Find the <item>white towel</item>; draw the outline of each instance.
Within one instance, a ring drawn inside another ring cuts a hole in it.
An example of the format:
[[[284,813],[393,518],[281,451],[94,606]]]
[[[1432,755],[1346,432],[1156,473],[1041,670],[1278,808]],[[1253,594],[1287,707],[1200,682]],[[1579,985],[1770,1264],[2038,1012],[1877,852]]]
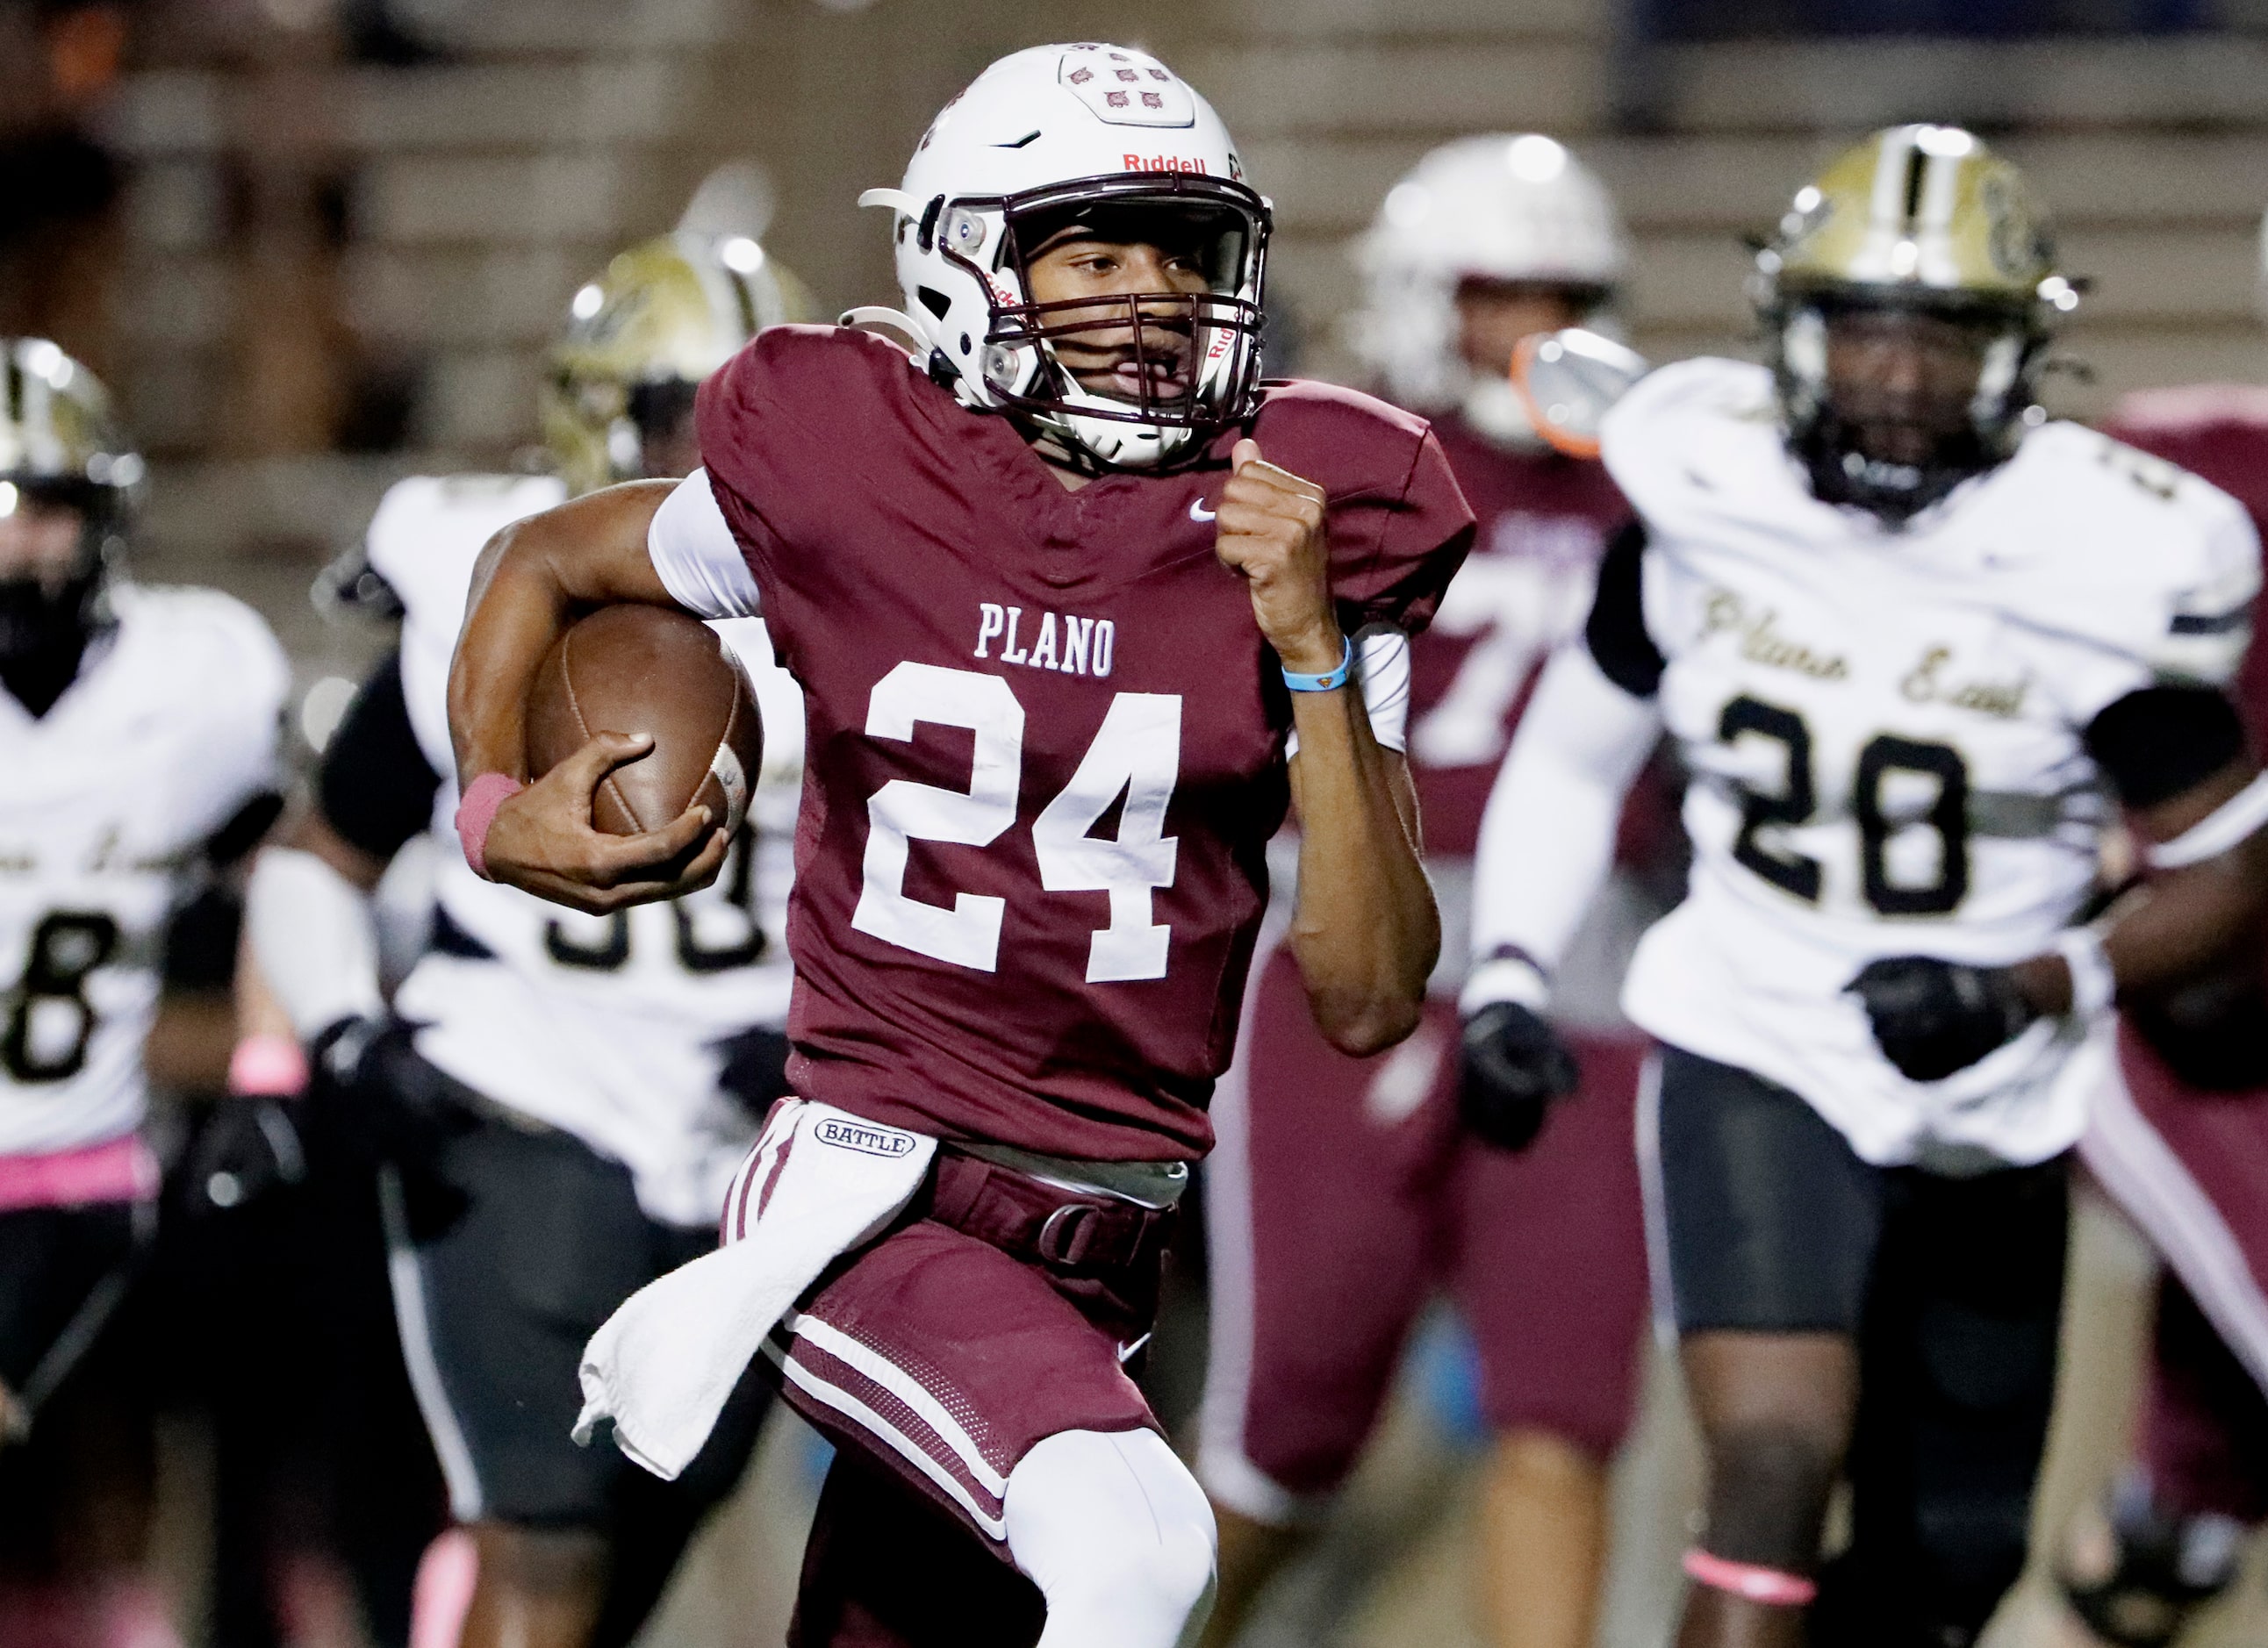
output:
[[[836,1257],[872,1240],[907,1205],[924,1180],[937,1145],[932,1137],[865,1121],[828,1105],[792,1099],[779,1105],[733,1184],[725,1211],[723,1246],[641,1288],[620,1306],[586,1344],[578,1371],[585,1403],[574,1428],[574,1439],[587,1446],[600,1420],[612,1418],[615,1443],[630,1460],[665,1480],[674,1480],[700,1452],[728,1398],[770,1330]]]

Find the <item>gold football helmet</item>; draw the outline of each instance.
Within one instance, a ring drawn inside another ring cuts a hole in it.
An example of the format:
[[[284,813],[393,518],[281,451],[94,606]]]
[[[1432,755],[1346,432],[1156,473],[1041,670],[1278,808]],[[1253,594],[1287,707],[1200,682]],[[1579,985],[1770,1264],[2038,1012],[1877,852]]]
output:
[[[109,393],[92,372],[44,338],[0,341],[0,370],[5,370],[4,404],[0,404],[0,478],[19,488],[54,495],[93,514],[119,519],[137,494],[145,467],[141,458],[131,450],[115,418]]]
[[[799,280],[746,235],[715,237],[681,231],[642,243],[618,254],[600,276],[578,289],[571,302],[569,321],[549,352],[541,397],[541,431],[563,477],[574,494],[651,474],[647,444],[682,423],[699,384],[765,326],[818,319],[814,302]]]
[[[0,340],[0,518],[38,504],[76,510],[81,522],[77,551],[69,569],[19,570],[0,574],[0,665],[44,658],[61,668],[56,691],[75,669],[85,638],[108,620],[104,593],[108,569],[118,555],[144,473],[144,462],[122,437],[107,391],[93,373],[48,339]]]
[[[1903,519],[2012,453],[2026,425],[2044,416],[2035,405],[2037,374],[2056,323],[2078,305],[2078,290],[2059,273],[2047,216],[2018,169],[1958,127],[1909,125],[1883,129],[1842,155],[1795,195],[1775,238],[1758,253],[1751,291],[1770,343],[1790,445],[1808,464],[1819,496]],[[1926,454],[1885,460],[1854,433],[1867,420],[1838,404],[1828,381],[1830,322],[1862,310],[1877,330],[1903,322],[1961,340],[1974,355],[1975,382]]]

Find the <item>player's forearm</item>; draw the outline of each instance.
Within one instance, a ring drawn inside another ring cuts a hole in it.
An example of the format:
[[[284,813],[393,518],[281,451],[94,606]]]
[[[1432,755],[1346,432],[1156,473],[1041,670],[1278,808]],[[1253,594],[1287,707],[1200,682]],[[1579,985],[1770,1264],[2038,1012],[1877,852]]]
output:
[[[377,877],[364,881],[333,854],[312,844],[335,834],[311,817],[301,820],[285,843],[265,849],[254,867],[247,891],[239,975],[240,1000],[247,998],[247,981],[272,1004],[285,1030],[307,1041],[342,1019],[374,1016],[382,1006],[376,930],[367,895]]]
[[[634,482],[587,496],[508,526],[490,541],[476,563],[462,631],[450,675],[448,702],[452,737],[461,782],[490,771],[524,778],[523,714],[527,691],[547,653],[576,616],[600,605],[625,602],[676,607],[654,570],[645,543],[652,518],[674,482]]]
[[[1376,743],[1359,694],[1344,691],[1294,695],[1294,719],[1300,745],[1292,776],[1301,829],[1299,894],[1289,938],[1319,1029],[1339,1049],[1360,1056],[1402,1041],[1417,1026],[1440,941],[1438,911],[1418,852],[1415,803],[1404,764]]]
[[[225,1086],[231,1056],[239,1037],[239,1018],[232,992],[225,990],[205,989],[168,992],[162,997],[141,1051],[144,1070],[152,1086],[171,1093],[213,1093]]]
[[[2114,923],[2103,944],[2123,998],[2145,997],[2183,984],[2247,944],[2257,944],[2268,913],[2268,835],[2257,835],[2238,848],[2208,862],[2174,872],[2152,883],[2146,896]]]
[[[2261,829],[2209,857],[2159,872],[2139,894],[2123,903],[2103,938],[2102,947],[2121,1001],[2175,989],[2227,960],[2245,946],[2259,945],[2268,923],[2268,829]],[[2132,822],[2146,848],[2172,842],[2244,791],[2256,775],[2250,762],[2242,761],[2172,801],[2133,813]],[[2035,1005],[2050,1013],[2070,1011],[2073,998],[2069,968],[2060,957],[2048,956],[2018,964],[2018,982]]]
[[[1491,999],[1520,999],[1535,988],[1533,972],[1524,979],[1491,979],[1488,959],[1516,949],[1541,972],[1557,966],[1612,867],[1620,813],[1628,787],[1643,768],[1660,734],[1656,707],[1621,689],[1602,674],[1586,650],[1576,645],[1564,650],[1548,665],[1491,794],[1476,842],[1472,945],[1476,967],[1463,1003],[1469,1012]]]

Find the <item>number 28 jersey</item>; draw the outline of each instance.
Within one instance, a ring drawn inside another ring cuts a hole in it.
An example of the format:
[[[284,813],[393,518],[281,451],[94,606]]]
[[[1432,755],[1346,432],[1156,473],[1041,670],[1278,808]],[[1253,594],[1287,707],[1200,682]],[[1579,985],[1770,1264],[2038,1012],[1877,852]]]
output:
[[[279,717],[290,680],[287,661],[266,626],[249,608],[217,591],[121,585],[111,592],[116,624],[90,647],[77,679],[45,716],[35,718],[0,691],[0,1155],[44,1153],[101,1144],[134,1130],[146,1107],[142,1049],[158,1004],[164,929],[210,838],[274,783]]]
[[[1333,588],[1345,624],[1422,628],[1469,544],[1472,518],[1425,423],[1356,394],[1300,382],[1271,385],[1247,430],[1225,432],[1197,463],[1166,475],[1113,474],[1068,491],[1006,419],[966,410],[881,340],[846,330],[779,327],[766,331],[703,387],[699,423],[706,472],[754,584],[780,657],[806,694],[806,769],[788,937],[796,970],[790,1076],[805,1096],[922,1130],[1093,1159],[1186,1159],[1210,1146],[1205,1103],[1228,1055],[1266,887],[1265,846],[1285,814],[1290,703],[1241,580],[1217,561],[1213,518],[1236,436],[1248,431],[1270,460],[1326,489]]]
[[[1939,1084],[1911,1083],[1881,1056],[1848,982],[1871,959],[1918,953],[1981,965],[2007,964],[2048,949],[2091,894],[2110,802],[2083,740],[2088,725],[2115,700],[2158,682],[2226,683],[2242,653],[2258,575],[2258,541],[2235,501],[2195,477],[2078,425],[2054,422],[2030,431],[2014,457],[1898,531],[1815,498],[1783,446],[1769,373],[1744,364],[1698,359],[1655,372],[1609,416],[1603,457],[1646,529],[1638,581],[1645,636],[1659,654],[1659,707],[1691,775],[1683,814],[1696,850],[1689,900],[1647,934],[1625,987],[1625,1009],[1646,1030],[1693,1052],[1751,1070],[1801,1094],[1875,1164],[1975,1155],[2025,1163],[2065,1149],[2080,1129],[2084,1094],[2063,1075],[2080,1034],[2068,1020],[2042,1020],[1984,1060]],[[1591,636],[1595,654],[1617,570],[1610,560]]]

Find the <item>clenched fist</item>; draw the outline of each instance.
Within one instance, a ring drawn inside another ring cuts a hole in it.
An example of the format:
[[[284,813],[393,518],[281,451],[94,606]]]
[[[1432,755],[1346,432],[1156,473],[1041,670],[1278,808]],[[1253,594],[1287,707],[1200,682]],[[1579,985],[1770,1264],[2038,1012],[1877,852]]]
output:
[[[1322,674],[1340,666],[1346,645],[1330,600],[1325,493],[1322,488],[1264,460],[1256,440],[1239,440],[1232,452],[1233,471],[1217,506],[1217,555],[1223,563],[1247,579],[1257,625],[1287,671]]]

